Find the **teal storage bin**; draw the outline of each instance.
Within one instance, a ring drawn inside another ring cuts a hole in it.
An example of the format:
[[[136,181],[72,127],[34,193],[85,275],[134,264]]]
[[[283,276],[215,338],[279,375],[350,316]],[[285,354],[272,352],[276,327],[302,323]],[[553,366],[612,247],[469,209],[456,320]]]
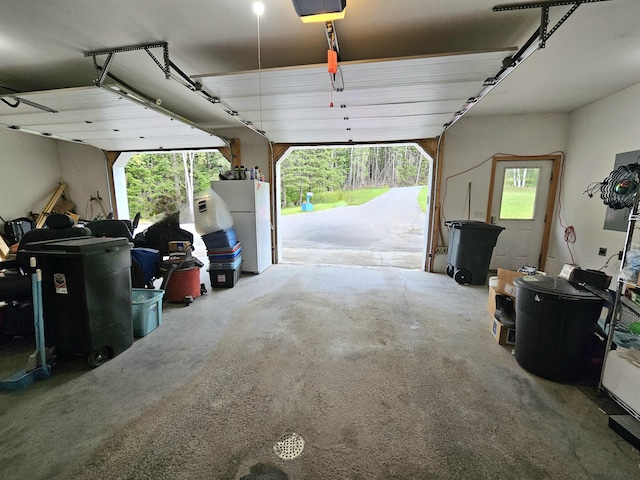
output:
[[[133,333],[135,337],[143,337],[160,325],[162,321],[162,299],[164,294],[164,290],[157,290],[133,288],[131,293],[132,301]]]

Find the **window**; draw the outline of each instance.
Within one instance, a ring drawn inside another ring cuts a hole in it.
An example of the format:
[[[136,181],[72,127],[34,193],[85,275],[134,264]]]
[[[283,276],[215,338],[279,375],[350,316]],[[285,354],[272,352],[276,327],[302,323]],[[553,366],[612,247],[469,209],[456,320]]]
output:
[[[507,168],[505,171],[504,182],[502,187],[502,191],[500,211],[500,218],[506,220],[533,220],[535,213],[535,206],[540,175],[540,168]]]

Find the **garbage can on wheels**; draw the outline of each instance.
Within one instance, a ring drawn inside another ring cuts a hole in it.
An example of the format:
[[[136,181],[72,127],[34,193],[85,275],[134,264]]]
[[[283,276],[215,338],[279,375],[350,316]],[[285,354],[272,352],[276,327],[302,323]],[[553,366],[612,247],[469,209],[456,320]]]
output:
[[[477,221],[467,220],[453,220],[444,223],[449,229],[448,263],[446,269],[447,274],[460,284],[485,285],[492,254],[498,238],[504,227]]]
[[[536,375],[549,380],[566,383],[578,380],[588,365],[588,353],[590,342],[604,303],[603,299],[577,284],[568,281],[561,277],[535,275],[518,277],[513,281],[516,288],[516,360],[521,367]]]
[[[90,366],[98,366],[131,346],[133,342],[133,332],[130,271],[131,263],[130,244],[126,238],[106,238],[80,237],[68,239],[39,242],[28,245],[25,253],[35,257],[42,272],[43,311],[47,347],[56,346],[56,354],[63,356],[74,355],[85,355]]]

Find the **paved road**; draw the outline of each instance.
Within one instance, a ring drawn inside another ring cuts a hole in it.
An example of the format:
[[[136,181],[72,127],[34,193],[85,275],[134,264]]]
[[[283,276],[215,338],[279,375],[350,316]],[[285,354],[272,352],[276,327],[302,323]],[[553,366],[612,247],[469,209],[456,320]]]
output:
[[[309,212],[281,217],[279,227],[281,232],[283,261],[310,263],[336,263],[396,266],[406,268],[419,268],[423,249],[425,225],[425,215],[418,206],[417,197],[421,187],[392,188],[386,193],[360,206],[352,206],[314,212]]]
[[[347,249],[379,251],[422,251],[424,233],[425,215],[418,206],[417,197],[421,187],[392,188],[386,193],[360,206],[350,206],[315,212],[309,212],[281,217],[280,224],[283,246],[295,248]]]

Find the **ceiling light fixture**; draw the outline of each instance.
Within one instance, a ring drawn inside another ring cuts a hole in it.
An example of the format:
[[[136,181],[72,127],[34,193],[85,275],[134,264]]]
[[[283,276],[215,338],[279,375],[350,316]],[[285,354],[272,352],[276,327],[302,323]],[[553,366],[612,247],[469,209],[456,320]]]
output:
[[[304,23],[325,22],[344,19],[346,11],[346,0],[292,0],[296,13]]]
[[[317,23],[344,19],[346,11],[346,9],[340,12],[326,13],[304,16],[300,17],[303,23]]]
[[[258,16],[261,16],[264,12],[265,7],[264,6],[263,2],[259,1],[257,1],[253,3],[253,9],[254,13]]]

